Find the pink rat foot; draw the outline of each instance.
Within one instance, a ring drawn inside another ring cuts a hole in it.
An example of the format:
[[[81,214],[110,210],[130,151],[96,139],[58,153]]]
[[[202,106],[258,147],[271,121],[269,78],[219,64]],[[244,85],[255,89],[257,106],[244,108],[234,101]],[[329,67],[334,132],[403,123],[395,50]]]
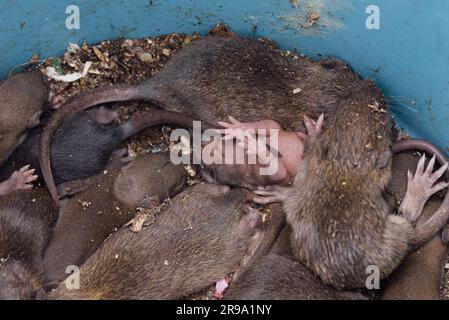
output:
[[[440,177],[445,173],[448,167],[447,163],[437,171],[433,172],[435,161],[435,156],[430,161],[425,169],[425,161],[426,159],[425,154],[418,163],[415,175],[413,175],[409,170],[408,175],[408,184],[407,191],[401,204],[399,211],[405,219],[412,223],[416,223],[420,216],[427,201],[431,196],[447,187],[449,183],[443,182],[435,184]]]
[[[0,184],[0,195],[6,195],[13,192],[21,190],[27,190],[33,188],[32,182],[39,178],[34,174],[36,169],[30,169],[30,166],[28,165],[13,173],[9,179]]]
[[[230,280],[229,278],[224,278],[216,283],[216,285],[213,295],[214,298],[219,300],[223,298],[225,291],[229,288]]]
[[[252,192],[256,195],[252,198],[255,203],[264,205],[272,203],[281,203],[285,201],[287,197],[290,187],[284,187],[277,185],[265,187],[258,187],[258,189]]]

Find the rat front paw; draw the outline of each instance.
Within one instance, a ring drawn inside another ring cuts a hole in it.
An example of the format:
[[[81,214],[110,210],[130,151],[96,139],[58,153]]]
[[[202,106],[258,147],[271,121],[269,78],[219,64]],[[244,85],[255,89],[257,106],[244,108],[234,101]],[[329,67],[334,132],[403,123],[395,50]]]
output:
[[[408,182],[407,191],[400,207],[400,211],[405,219],[414,224],[419,218],[426,202],[431,196],[447,187],[449,183],[443,182],[435,184],[440,177],[445,173],[448,167],[447,163],[437,171],[433,172],[435,161],[435,156],[430,161],[425,169],[425,162],[426,158],[425,155],[420,159],[414,176],[409,170],[408,175]]]
[[[287,187],[283,187],[276,185],[271,186],[263,187],[258,187],[258,189],[253,191],[254,194],[253,201],[258,204],[262,204],[264,205],[272,203],[281,203],[286,200],[289,188]]]
[[[38,177],[38,176],[34,175],[35,171],[35,169],[30,169],[29,165],[22,168],[18,171],[14,172],[8,180],[8,184],[11,192],[22,190],[27,190],[32,188],[33,187],[32,182],[36,181]]]

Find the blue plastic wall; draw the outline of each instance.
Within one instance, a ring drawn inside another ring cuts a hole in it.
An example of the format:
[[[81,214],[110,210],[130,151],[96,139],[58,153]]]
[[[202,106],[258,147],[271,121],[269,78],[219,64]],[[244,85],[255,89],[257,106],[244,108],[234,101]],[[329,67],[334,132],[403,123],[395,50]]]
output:
[[[315,57],[324,56],[336,56],[351,63],[354,69],[366,77],[374,78],[389,98],[398,124],[414,136],[431,140],[449,153],[449,1],[439,0],[375,0],[367,1],[345,0],[175,0],[133,0],[129,1],[109,0],[0,0],[0,77],[4,77],[12,67],[29,60],[34,53],[39,52],[43,58],[63,53],[69,42],[91,42],[120,37],[133,38],[175,32],[193,33],[198,32],[204,33],[217,23],[222,22],[228,23],[235,32],[252,37],[270,37],[286,49],[295,49],[302,53]],[[73,4],[80,8],[81,25],[79,30],[67,30],[66,25],[66,7]],[[365,22],[369,15],[365,9],[372,4],[380,8],[380,30],[370,30],[366,28]],[[319,12],[321,17],[311,28],[304,28],[310,12]]]

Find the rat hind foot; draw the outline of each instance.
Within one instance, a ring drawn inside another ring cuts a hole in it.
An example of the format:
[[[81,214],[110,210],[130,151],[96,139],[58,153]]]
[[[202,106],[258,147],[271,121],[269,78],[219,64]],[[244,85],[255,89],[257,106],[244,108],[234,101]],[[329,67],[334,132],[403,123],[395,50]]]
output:
[[[429,162],[427,168],[425,168],[425,154],[420,160],[417,167],[415,175],[413,175],[409,170],[408,175],[408,184],[406,193],[399,209],[400,212],[405,219],[412,223],[416,223],[420,216],[426,202],[431,196],[447,187],[449,183],[443,182],[435,184],[439,178],[441,178],[447,169],[448,165],[447,163],[434,173],[433,170],[435,162],[435,156]]]

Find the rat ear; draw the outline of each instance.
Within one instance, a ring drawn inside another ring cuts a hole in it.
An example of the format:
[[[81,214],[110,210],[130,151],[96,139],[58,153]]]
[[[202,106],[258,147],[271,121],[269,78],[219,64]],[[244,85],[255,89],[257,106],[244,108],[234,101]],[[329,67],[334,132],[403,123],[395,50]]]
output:
[[[376,164],[378,169],[382,169],[386,167],[389,163],[391,158],[392,158],[393,154],[390,148],[388,150],[379,155],[379,156],[377,159],[377,164]]]

